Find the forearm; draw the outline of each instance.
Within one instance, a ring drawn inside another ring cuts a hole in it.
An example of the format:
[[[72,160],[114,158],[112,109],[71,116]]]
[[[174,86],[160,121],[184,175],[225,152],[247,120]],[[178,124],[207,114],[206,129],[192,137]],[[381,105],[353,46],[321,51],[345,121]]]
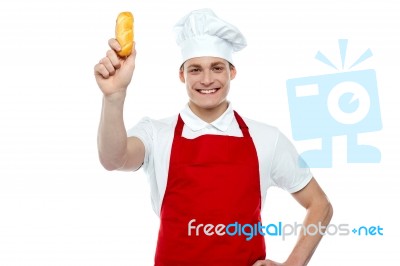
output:
[[[127,134],[123,119],[123,109],[125,98],[125,92],[102,97],[103,99],[101,117],[98,132],[98,149],[100,161],[107,170],[114,170],[123,166],[127,158]]]
[[[303,222],[303,226],[299,234],[299,237],[293,250],[287,260],[285,265],[307,265],[319,243],[323,236],[323,234],[332,217],[333,213],[333,209],[331,205],[327,199],[326,201],[316,204],[307,209],[307,214]]]

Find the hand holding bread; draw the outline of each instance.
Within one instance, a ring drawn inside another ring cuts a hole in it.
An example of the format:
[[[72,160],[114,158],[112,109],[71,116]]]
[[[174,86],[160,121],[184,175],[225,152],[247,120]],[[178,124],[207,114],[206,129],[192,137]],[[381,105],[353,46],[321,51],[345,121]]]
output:
[[[135,62],[136,52],[133,40],[133,15],[129,12],[121,12],[117,18],[115,29],[115,38],[110,39],[108,43],[111,49],[107,51],[106,56],[100,60],[98,64],[95,65],[94,70],[96,81],[104,96],[115,95],[116,92],[121,92],[123,96],[131,80],[135,66]]]

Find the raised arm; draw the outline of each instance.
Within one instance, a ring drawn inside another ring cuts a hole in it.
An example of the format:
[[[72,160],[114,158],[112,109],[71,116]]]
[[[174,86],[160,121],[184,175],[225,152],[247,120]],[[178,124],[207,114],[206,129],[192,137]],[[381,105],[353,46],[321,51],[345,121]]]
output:
[[[144,145],[139,139],[134,137],[128,138],[123,119],[123,110],[127,88],[131,81],[135,65],[136,50],[133,46],[132,54],[125,58],[118,57],[117,53],[121,48],[118,42],[114,39],[109,39],[109,45],[111,49],[107,51],[106,56],[100,60],[98,64],[95,65],[94,70],[96,81],[103,94],[103,101],[100,122],[98,132],[98,148],[100,163],[108,170],[120,170],[129,171],[137,169],[143,163],[145,151]]]

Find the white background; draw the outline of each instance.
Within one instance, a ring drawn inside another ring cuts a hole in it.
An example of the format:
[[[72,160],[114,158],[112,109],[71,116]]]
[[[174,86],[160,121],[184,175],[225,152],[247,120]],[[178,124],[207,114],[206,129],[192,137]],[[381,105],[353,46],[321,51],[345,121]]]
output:
[[[396,216],[399,210],[399,141],[398,66],[400,59],[400,4],[396,0],[352,1],[345,0],[325,1],[257,1],[253,0],[241,1],[171,1],[153,0],[141,1],[15,0],[1,2],[0,10],[0,266],[32,265],[152,265],[158,228],[158,219],[151,209],[148,184],[143,173],[108,172],[101,167],[97,157],[96,137],[102,97],[93,77],[93,67],[108,49],[106,41],[114,35],[115,18],[120,11],[128,10],[134,12],[137,49],[137,65],[126,103],[125,124],[130,128],[143,116],[159,118],[177,113],[186,102],[185,88],[178,80],[179,53],[171,28],[182,16],[193,9],[210,7],[222,18],[235,24],[247,36],[249,47],[236,55],[237,77],[232,84],[230,99],[242,115],[277,126],[291,139],[291,133],[285,82],[289,78],[336,73],[313,58],[320,49],[336,64],[340,62],[337,39],[349,39],[348,61],[353,61],[369,47],[375,55],[354,69],[376,69],[384,130],[360,136],[360,141],[378,147],[383,154],[380,164],[347,164],[345,156],[346,138],[334,138],[334,168],[312,170],[334,205],[334,224],[346,223],[352,226],[381,226],[385,236],[328,236],[323,239],[309,265],[397,265],[399,231]],[[263,212],[264,223],[282,222],[286,223],[301,222],[304,212],[287,193],[277,189],[270,189]],[[290,236],[286,241],[268,236],[267,241],[267,254],[269,258],[283,262],[297,239]],[[294,142],[300,151],[307,148],[300,143]]]

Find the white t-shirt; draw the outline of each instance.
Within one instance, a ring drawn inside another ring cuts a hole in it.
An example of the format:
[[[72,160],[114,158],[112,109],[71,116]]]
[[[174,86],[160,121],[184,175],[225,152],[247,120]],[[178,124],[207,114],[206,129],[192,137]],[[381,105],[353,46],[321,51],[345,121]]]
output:
[[[299,156],[296,150],[292,144],[277,128],[242,117],[247,125],[258,155],[260,176],[260,186],[263,206],[266,197],[267,189],[272,186],[277,186],[291,193],[297,192],[306,186],[313,176],[308,168],[301,168],[298,162]],[[145,149],[145,156],[144,163],[142,167],[149,179],[153,209],[157,215],[159,215],[162,202],[165,193],[167,182],[171,149],[178,116],[176,115],[171,117],[159,120],[154,120],[147,117],[143,118],[140,122],[128,131],[128,137],[134,136],[137,137],[144,143]],[[224,135],[241,137],[242,132],[234,116],[232,106],[230,103],[228,109],[216,120],[211,123],[207,123],[195,115],[187,105],[180,113],[185,125],[183,129],[182,136],[189,139],[192,139],[205,134]]]

